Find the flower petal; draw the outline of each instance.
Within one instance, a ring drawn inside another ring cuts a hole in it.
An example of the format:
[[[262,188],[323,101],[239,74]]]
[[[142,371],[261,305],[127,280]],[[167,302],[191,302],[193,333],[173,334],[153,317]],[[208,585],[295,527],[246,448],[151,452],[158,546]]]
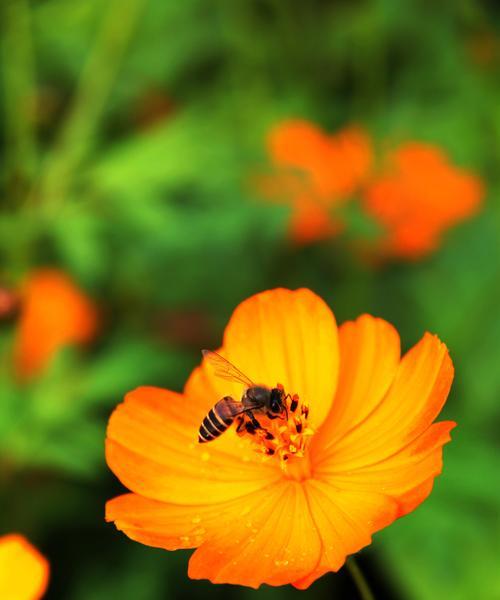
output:
[[[271,131],[268,140],[268,150],[275,164],[282,168],[288,167],[301,171],[310,180],[310,191],[323,200],[332,203],[352,195],[369,174],[373,158],[373,154],[370,138],[364,130],[356,126],[348,127],[331,136],[327,135],[316,126],[305,121],[297,120],[282,123]]]
[[[293,584],[302,589],[307,587],[316,579],[328,571],[337,571],[343,564],[347,555],[354,553],[371,542],[371,535],[400,517],[414,510],[431,493],[434,479],[442,470],[442,445],[450,440],[449,432],[456,424],[452,422],[442,422],[433,425],[403,450],[377,465],[345,473],[328,470],[325,465],[316,475],[318,479],[307,483],[309,502],[314,519],[320,531],[323,542],[322,558],[316,569],[305,578]]]
[[[227,523],[225,515],[219,526],[216,534],[198,548],[191,558],[188,573],[192,579],[208,579],[214,583],[231,583],[258,588],[263,582],[272,585],[283,585],[304,577],[314,569],[320,557],[321,542],[310,513],[307,500],[302,486],[298,482],[284,480],[279,484],[254,496],[254,503],[246,506],[251,510],[245,518],[237,514],[235,522]]]
[[[422,494],[428,487],[428,483],[441,473],[442,465],[442,446],[450,440],[450,431],[457,425],[449,420],[434,424],[413,441],[391,456],[377,463],[353,470],[345,471],[342,465],[337,466],[332,462],[323,464],[317,471],[317,476],[324,480],[328,480],[333,486],[366,492],[383,492],[397,500],[399,507],[399,516],[406,514],[415,508],[429,493]]]
[[[52,269],[39,269],[31,274],[24,287],[22,309],[14,350],[14,364],[17,374],[24,379],[28,379],[42,372],[57,352],[64,346],[89,342],[94,337],[97,327],[97,310],[94,304],[65,273]]]
[[[10,534],[0,537],[0,598],[12,600],[38,600],[45,592],[48,583],[49,567],[47,560],[22,536],[17,534]]]
[[[326,239],[340,233],[342,226],[341,222],[331,216],[327,207],[311,198],[305,195],[296,198],[293,204],[293,208],[288,227],[290,238],[295,242],[299,244],[308,244],[322,239]]]
[[[414,510],[431,493],[434,479],[442,470],[442,445],[450,439],[449,432],[454,426],[454,422],[442,422],[432,426],[407,447],[380,464],[346,473],[338,473],[323,466],[316,474],[316,479],[308,481],[305,486],[313,518],[320,532],[323,544],[321,559],[314,571],[304,578],[293,583],[297,588],[304,589],[326,572],[339,570],[349,555],[354,553],[370,543],[372,534],[388,525],[398,518]]]
[[[381,224],[386,233],[379,239],[379,250],[382,255],[392,255],[412,259],[416,259],[432,251],[439,243],[442,232],[475,213],[480,207],[484,194],[484,185],[480,178],[473,174],[452,165],[440,149],[431,145],[410,142],[401,146],[389,157],[389,161],[382,173],[370,182],[364,193],[364,209]]]
[[[344,470],[351,470],[369,465],[380,461],[399,451],[414,440],[430,426],[440,411],[447,397],[453,378],[453,366],[446,347],[435,335],[427,334],[402,359],[392,384],[384,397],[363,420],[347,432],[318,457],[318,463],[332,461]]]
[[[197,547],[219,531],[222,521],[226,524],[230,522],[240,530],[242,517],[249,515],[253,507],[261,502],[275,486],[271,484],[265,491],[258,491],[232,500],[217,504],[201,501],[195,505],[180,505],[152,500],[136,494],[124,494],[108,502],[106,506],[106,521],[115,521],[115,526],[132,539],[151,546],[172,550]]]
[[[106,446],[106,457],[109,466],[126,487],[135,492],[152,499],[183,504],[198,504],[201,496],[206,503],[215,503],[252,492],[279,478],[279,469],[265,461],[264,457],[243,447],[234,446],[228,451],[224,451],[214,442],[208,447],[197,443],[199,425],[210,406],[210,400],[200,403],[170,391],[149,387],[142,387],[128,394],[111,416],[108,428]]]
[[[321,543],[310,515],[305,496],[301,486],[295,482],[282,481],[243,497],[216,505],[203,503],[195,506],[184,506],[153,501],[134,494],[126,494],[107,503],[106,520],[111,521],[130,538],[145,544],[170,550],[200,547],[190,560],[189,576],[196,579],[209,579],[215,583],[229,583],[258,587],[262,582],[277,585],[291,582],[310,573],[320,558]]]
[[[316,126],[306,121],[300,120],[290,120],[280,124],[270,132],[268,139],[268,147],[269,153],[276,165],[300,168],[309,171],[314,172],[325,164],[330,148],[328,137]]]
[[[343,565],[347,556],[356,552],[371,542],[371,532],[381,528],[393,521],[397,513],[397,504],[390,498],[381,493],[367,493],[354,490],[340,489],[325,481],[310,479],[304,486],[313,519],[322,538],[322,551],[320,560],[312,572],[294,582],[294,586],[300,589],[305,589],[320,576],[329,571],[338,571]]]
[[[344,325],[340,330],[341,372],[338,390],[330,415],[313,442],[312,451],[314,478],[306,483],[312,514],[321,533],[323,544],[322,558],[316,569],[308,576],[294,583],[295,587],[304,588],[325,572],[340,569],[346,556],[369,544],[373,533],[417,507],[431,491],[434,479],[442,470],[442,446],[450,439],[449,432],[455,425],[452,421],[432,424],[447,396],[453,376],[453,368],[446,347],[434,336],[427,334],[398,364],[399,340],[396,332],[384,321],[364,316],[355,322]]]
[[[306,289],[295,290],[277,289],[255,295],[239,305],[233,314],[225,331],[223,346],[220,353],[240,369],[254,382],[272,387],[281,382],[288,393],[296,393],[310,405],[309,423],[316,429],[326,417],[330,408],[337,382],[338,364],[338,347],[336,322],[330,309],[318,296]],[[189,397],[206,397],[209,390],[217,393],[211,399],[212,403],[228,394],[239,400],[244,389],[242,385],[225,381],[215,375],[211,366],[204,362],[200,370],[195,372],[186,385],[185,392]]]
[[[332,445],[349,430],[357,425],[380,403],[396,375],[400,358],[400,344],[399,335],[392,325],[383,320],[364,314],[355,321],[342,324],[339,329],[340,363],[339,380],[331,411],[318,433],[312,441],[313,447],[319,451]]]

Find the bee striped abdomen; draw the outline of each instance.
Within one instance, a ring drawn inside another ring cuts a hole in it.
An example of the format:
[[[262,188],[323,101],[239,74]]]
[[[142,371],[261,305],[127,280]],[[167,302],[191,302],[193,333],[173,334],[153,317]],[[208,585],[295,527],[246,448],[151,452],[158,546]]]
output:
[[[198,442],[201,443],[205,443],[214,440],[227,430],[229,426],[233,423],[234,418],[230,415],[230,411],[225,397],[215,405],[204,418],[201,425],[200,424]]]

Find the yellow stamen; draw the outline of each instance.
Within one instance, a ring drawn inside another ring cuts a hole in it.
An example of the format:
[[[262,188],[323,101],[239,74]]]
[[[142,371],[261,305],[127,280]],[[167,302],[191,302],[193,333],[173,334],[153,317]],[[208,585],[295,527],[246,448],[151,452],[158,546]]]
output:
[[[309,409],[307,403],[301,401],[296,393],[290,400],[289,396],[285,401],[289,417],[284,422],[282,418],[272,419],[258,415],[258,419],[262,427],[254,432],[251,437],[256,446],[256,450],[269,456],[276,456],[280,461],[282,469],[286,471],[293,457],[294,462],[298,459],[304,457],[307,444],[309,439],[314,432],[308,425]],[[239,435],[249,435],[244,427]]]

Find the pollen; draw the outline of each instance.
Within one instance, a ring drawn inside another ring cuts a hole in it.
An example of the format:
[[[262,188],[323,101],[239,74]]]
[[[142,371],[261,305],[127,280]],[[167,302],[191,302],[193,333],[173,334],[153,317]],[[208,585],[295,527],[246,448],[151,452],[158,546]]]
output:
[[[293,396],[288,395],[285,400],[286,411],[283,418],[270,419],[259,415],[258,420],[262,427],[253,431],[251,435],[252,441],[256,447],[256,451],[265,455],[278,458],[282,469],[286,472],[288,462],[293,458],[303,458],[310,438],[314,432],[308,425],[309,408],[307,403],[301,400],[295,393]],[[248,435],[248,430],[243,428],[239,435]]]

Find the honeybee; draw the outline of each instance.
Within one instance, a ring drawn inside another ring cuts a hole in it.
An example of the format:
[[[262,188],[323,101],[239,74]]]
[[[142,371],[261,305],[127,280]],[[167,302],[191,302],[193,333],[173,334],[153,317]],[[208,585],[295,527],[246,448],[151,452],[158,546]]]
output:
[[[271,388],[261,385],[256,385],[236,367],[218,353],[208,350],[202,350],[202,354],[215,369],[215,374],[224,379],[235,382],[242,383],[245,387],[241,401],[237,401],[230,396],[226,396],[217,402],[210,410],[203,420],[199,430],[198,443],[206,443],[212,441],[218,437],[228,429],[236,418],[238,418],[237,433],[245,428],[250,434],[254,434],[256,430],[263,428],[254,414],[266,415],[269,419],[288,418],[288,410],[286,404],[287,395],[282,386]]]

